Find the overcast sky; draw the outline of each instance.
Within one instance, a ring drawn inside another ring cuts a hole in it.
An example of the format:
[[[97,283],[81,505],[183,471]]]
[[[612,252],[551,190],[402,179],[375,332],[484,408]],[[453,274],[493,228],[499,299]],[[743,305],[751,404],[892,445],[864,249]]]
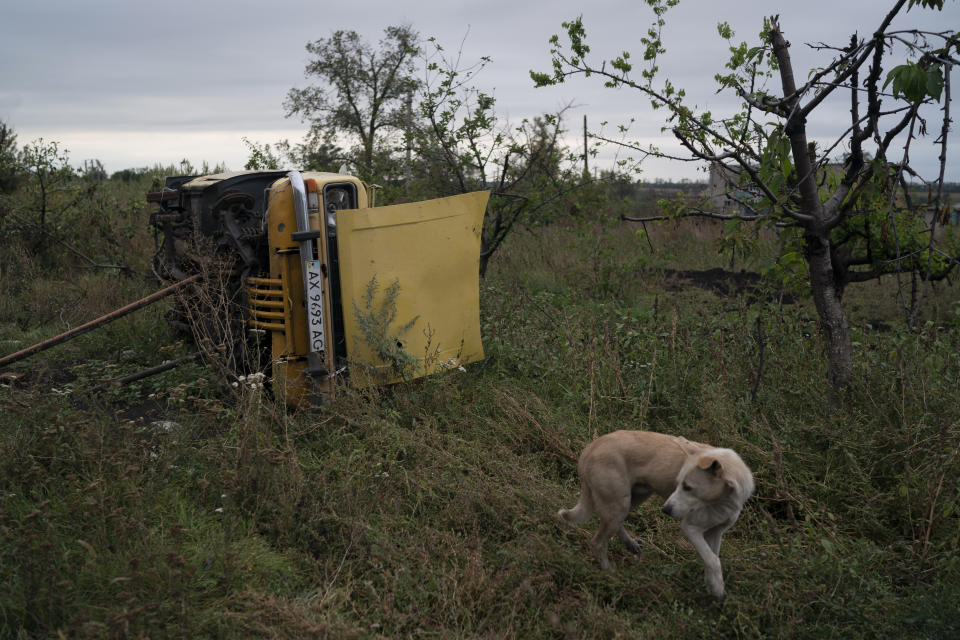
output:
[[[69,151],[72,164],[98,158],[109,172],[129,167],[176,163],[185,158],[198,165],[204,161],[241,169],[247,156],[242,136],[262,142],[302,139],[307,127],[294,118],[285,119],[282,103],[289,88],[305,86],[306,42],[329,36],[336,29],[356,30],[369,41],[378,42],[386,26],[410,23],[423,36],[434,36],[450,51],[462,46],[467,63],[485,55],[494,60],[476,80],[477,86],[496,95],[499,116],[514,121],[573,104],[566,121],[575,145],[586,114],[592,128],[607,120],[613,125],[635,118],[634,136],[671,148],[670,138],[659,138],[664,113],[652,111],[647,100],[633,91],[605,89],[599,80],[578,78],[558,87],[533,89],[528,70],[550,70],[549,36],[561,32],[561,22],[582,15],[595,60],[612,57],[625,49],[641,54],[640,37],[653,19],[642,0],[553,0],[549,2],[506,0],[450,0],[322,2],[219,0],[144,2],[140,0],[16,0],[6,3],[0,18],[0,118],[14,128],[20,145],[38,138],[57,141]],[[728,21],[740,39],[756,44],[764,15],[779,14],[781,27],[790,41],[799,76],[827,59],[817,57],[804,43],[845,44],[853,32],[871,33],[893,1],[885,0],[684,0],[667,14],[666,55],[660,66],[672,82],[719,115],[727,105],[714,94],[714,74],[723,70],[727,47],[715,31],[718,20]],[[939,29],[960,27],[960,0],[949,0],[943,13],[914,9],[898,25]],[[838,135],[843,132],[846,104],[828,105],[810,125],[814,136]],[[698,177],[691,165],[650,164],[644,177]],[[937,151],[931,137],[910,153],[914,161],[928,171],[935,167]],[[947,180],[960,181],[960,158],[955,129]]]

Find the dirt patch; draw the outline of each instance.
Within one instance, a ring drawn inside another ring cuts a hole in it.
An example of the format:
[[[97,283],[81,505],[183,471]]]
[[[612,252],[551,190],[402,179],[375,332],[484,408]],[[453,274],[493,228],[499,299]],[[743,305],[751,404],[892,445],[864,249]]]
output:
[[[116,413],[117,417],[123,420],[148,423],[159,419],[165,414],[166,410],[165,405],[152,398],[146,397],[140,397],[139,400],[134,402],[124,409]]]
[[[771,291],[762,290],[760,286],[763,277],[759,273],[744,271],[728,271],[721,268],[714,268],[705,270],[686,270],[662,269],[657,271],[665,278],[664,288],[669,291],[681,291],[692,286],[713,292],[721,296],[753,295],[757,297],[771,297]],[[790,294],[776,295],[779,300],[788,304],[794,300]]]
[[[124,399],[109,399],[104,396],[105,388],[98,388],[100,381],[91,379],[80,383],[81,378],[71,369],[80,361],[70,362],[56,362],[41,358],[37,358],[27,363],[21,362],[11,367],[0,370],[0,385],[22,390],[31,389],[41,393],[52,393],[58,395],[69,395],[72,403],[80,409],[87,410],[95,407],[104,408],[108,407],[121,419],[148,422],[162,418],[166,406],[154,398],[148,392],[138,393]]]
[[[0,370],[0,376],[8,381],[8,385],[20,388],[31,387],[46,388],[62,386],[77,381],[77,376],[69,369],[69,365],[54,363],[45,359],[35,358],[28,363],[20,362],[13,366],[6,367]]]

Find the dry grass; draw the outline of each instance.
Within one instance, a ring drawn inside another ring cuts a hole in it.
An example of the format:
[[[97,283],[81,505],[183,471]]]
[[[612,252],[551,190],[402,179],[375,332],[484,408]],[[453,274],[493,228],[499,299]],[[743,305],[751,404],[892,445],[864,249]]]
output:
[[[842,411],[825,414],[821,346],[808,307],[666,289],[658,269],[721,266],[708,248],[689,240],[705,229],[669,228],[651,231],[655,252],[630,228],[590,226],[517,235],[499,256],[481,290],[486,360],[460,372],[385,388],[343,392],[337,404],[315,413],[291,413],[261,389],[219,385],[222,368],[195,364],[130,391],[94,397],[54,395],[46,385],[0,388],[0,637],[504,638],[849,637],[951,637],[960,632],[960,496],[950,479],[960,473],[960,417],[955,400],[960,329],[954,315],[958,294],[945,286],[937,323],[914,335],[899,329],[897,308],[850,301],[885,323],[879,331],[857,322],[856,382]],[[754,470],[759,490],[725,541],[723,556],[729,599],[718,606],[704,594],[701,564],[674,523],[647,504],[626,522],[645,550],[639,558],[613,543],[614,576],[598,572],[587,548],[593,525],[575,529],[556,522],[555,512],[577,500],[576,457],[593,435],[625,427],[644,427],[735,447]],[[172,337],[149,313],[55,357],[71,368],[70,357],[102,362],[114,351],[159,351]],[[12,302],[4,309],[4,336],[25,339]],[[21,288],[16,300],[56,300],[56,287]],[[142,420],[125,413],[152,394],[152,413]],[[766,365],[754,399],[751,395],[761,357]],[[77,314],[98,313],[94,301]]]

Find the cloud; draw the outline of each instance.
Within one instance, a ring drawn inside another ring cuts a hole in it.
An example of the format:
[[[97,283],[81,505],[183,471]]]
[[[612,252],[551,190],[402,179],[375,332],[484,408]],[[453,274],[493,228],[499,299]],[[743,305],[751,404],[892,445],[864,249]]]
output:
[[[36,137],[60,140],[75,158],[100,158],[110,170],[145,164],[145,157],[166,164],[188,157],[240,166],[245,158],[240,136],[271,142],[281,137],[299,138],[304,128],[297,120],[284,118],[282,102],[289,88],[304,86],[305,44],[339,29],[356,29],[371,43],[379,40],[385,27],[408,22],[424,36],[437,36],[450,54],[461,51],[466,64],[488,55],[494,60],[477,79],[477,85],[496,96],[500,114],[514,121],[573,104],[567,127],[578,129],[586,113],[592,126],[606,120],[612,124],[637,118],[633,129],[646,138],[659,136],[664,114],[650,110],[649,101],[634,92],[605,90],[597,79],[574,79],[558,88],[534,89],[528,71],[550,69],[549,36],[561,32],[561,22],[582,15],[596,60],[613,57],[628,49],[639,55],[640,40],[653,18],[644,3],[607,0],[530,3],[503,0],[458,2],[426,0],[413,4],[379,0],[332,5],[291,0],[257,1],[172,0],[161,4],[118,0],[17,2],[5,7],[0,32],[0,118],[13,125],[21,142]],[[659,62],[663,75],[687,90],[693,103],[722,113],[735,107],[726,94],[716,95],[713,74],[722,70],[729,52],[715,30],[717,21],[728,20],[740,39],[755,41],[765,15],[778,11],[800,70],[816,66],[824,57],[803,43],[823,41],[843,46],[855,29],[867,34],[879,21],[888,4],[870,0],[770,4],[759,0],[719,3],[685,0],[668,12],[664,34],[668,52]],[[943,14],[914,8],[900,23],[938,28],[960,23],[960,4],[949,0]],[[841,106],[819,112],[814,123],[825,131],[841,127],[845,112]],[[915,161],[937,154],[918,146]],[[691,168],[680,165],[674,171],[691,175]]]

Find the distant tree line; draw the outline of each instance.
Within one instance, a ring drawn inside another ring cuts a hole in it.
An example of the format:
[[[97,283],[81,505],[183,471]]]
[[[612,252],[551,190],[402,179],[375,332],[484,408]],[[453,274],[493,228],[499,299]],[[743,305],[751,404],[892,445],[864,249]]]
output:
[[[16,133],[9,124],[0,121],[0,272],[5,265],[17,263],[24,252],[37,263],[54,266],[78,259],[87,267],[102,268],[131,272],[118,235],[128,235],[145,226],[141,214],[144,191],[161,186],[165,176],[215,173],[227,169],[221,165],[195,167],[186,159],[175,165],[123,169],[108,176],[101,160],[85,160],[80,166],[71,165],[68,152],[57,142],[39,139],[18,146]]]

